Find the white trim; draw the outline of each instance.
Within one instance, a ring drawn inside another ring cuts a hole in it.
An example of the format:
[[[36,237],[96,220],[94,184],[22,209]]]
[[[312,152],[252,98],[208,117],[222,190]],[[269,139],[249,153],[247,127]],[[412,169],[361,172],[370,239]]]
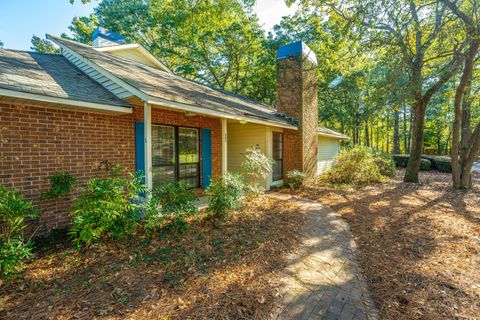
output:
[[[151,190],[153,186],[152,173],[152,132],[151,111],[151,107],[148,103],[144,102],[144,130],[145,144],[144,148],[145,150],[145,178],[147,187]]]
[[[139,98],[144,101],[148,101],[148,95],[144,94],[144,93],[115,76],[110,73],[96,64],[85,58],[81,55],[72,50],[58,42],[49,35],[47,35],[47,39],[50,40],[62,48],[62,50],[67,52],[82,62],[86,64],[107,78],[128,91],[133,95],[135,95]]]
[[[120,106],[116,106],[105,104],[82,101],[78,100],[74,100],[67,98],[53,97],[42,95],[35,94],[16,91],[5,89],[0,89],[0,96],[5,96],[15,98],[31,100],[43,102],[48,103],[52,103],[66,105],[75,107],[106,111],[111,112],[117,113],[130,114],[133,112],[131,107],[126,106],[124,107]]]
[[[162,63],[152,54],[145,48],[140,44],[134,43],[132,44],[118,45],[114,46],[100,47],[94,47],[94,49],[100,52],[107,52],[120,51],[134,49],[138,49],[139,52],[148,60],[160,69],[171,74],[173,74],[173,72],[169,69]]]
[[[339,140],[349,140],[352,138],[348,137],[340,137],[336,135],[332,134],[322,133],[318,133],[317,131],[317,136],[321,136],[326,137],[335,138]]]
[[[228,170],[227,166],[228,160],[228,146],[227,123],[227,119],[221,119],[221,144],[222,142],[221,151],[221,159],[222,175],[226,174]]]

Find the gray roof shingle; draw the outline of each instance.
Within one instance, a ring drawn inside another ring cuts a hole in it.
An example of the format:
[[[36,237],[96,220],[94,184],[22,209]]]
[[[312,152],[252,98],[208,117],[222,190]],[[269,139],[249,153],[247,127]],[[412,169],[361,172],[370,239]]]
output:
[[[48,35],[48,38],[61,45],[66,47],[107,71],[148,96],[198,107],[208,110],[212,110],[234,115],[253,118],[280,124],[295,125],[292,121],[276,111],[273,107],[260,102],[251,100],[241,96],[213,88],[208,86],[131,60],[108,53],[99,52],[90,46],[66,39]]]
[[[335,137],[341,139],[350,139],[350,137],[346,135],[335,131],[328,128],[322,126],[318,126],[317,128],[317,132],[319,135],[323,135]]]
[[[116,97],[109,91],[90,78],[77,68],[61,55],[11,50],[4,49],[0,49],[0,88],[52,97],[70,99],[80,101],[127,107],[129,106],[126,102]]]

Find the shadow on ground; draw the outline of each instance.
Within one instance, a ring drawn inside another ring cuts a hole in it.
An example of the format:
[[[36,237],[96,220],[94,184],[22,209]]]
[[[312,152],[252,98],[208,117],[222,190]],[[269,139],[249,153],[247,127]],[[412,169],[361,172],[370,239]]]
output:
[[[450,189],[450,175],[434,172],[422,173],[422,184],[408,184],[401,182],[402,171],[393,182],[368,187],[342,190],[320,187],[303,191],[302,195],[327,204],[348,222],[357,243],[360,266],[380,310],[382,319],[479,319],[480,309],[480,211],[480,195],[478,174],[475,178],[474,189],[469,191]]]

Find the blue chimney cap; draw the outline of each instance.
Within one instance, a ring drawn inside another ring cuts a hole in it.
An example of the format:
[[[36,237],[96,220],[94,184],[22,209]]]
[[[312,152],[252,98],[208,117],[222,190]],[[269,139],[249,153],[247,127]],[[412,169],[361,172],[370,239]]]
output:
[[[121,35],[112,31],[109,30],[102,27],[97,27],[92,34],[92,41],[100,37],[109,41],[114,42],[120,44],[125,44],[126,42],[125,38]]]
[[[292,57],[300,56],[304,56],[312,62],[317,64],[317,61],[315,53],[302,41],[298,41],[293,43],[279,47],[276,58],[277,61],[283,60]]]

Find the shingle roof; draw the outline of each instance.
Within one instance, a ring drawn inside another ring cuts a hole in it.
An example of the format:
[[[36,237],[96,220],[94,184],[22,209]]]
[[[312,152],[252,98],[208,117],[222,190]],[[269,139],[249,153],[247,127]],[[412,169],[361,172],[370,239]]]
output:
[[[0,88],[52,97],[62,98],[118,106],[129,106],[127,103],[115,97],[112,93],[101,86],[87,76],[61,55],[38,53],[12,50],[0,49]]]
[[[292,125],[293,123],[283,115],[279,113],[272,107],[262,103],[248,99],[244,97],[210,87],[206,85],[171,74],[116,55],[100,52],[89,46],[70,40],[48,35],[49,39],[73,51],[122,80],[131,86],[149,96],[210,110],[282,124]]]
[[[350,139],[350,137],[346,135],[335,131],[322,126],[318,126],[317,129],[317,133],[320,135],[322,135],[334,137],[341,139]]]

